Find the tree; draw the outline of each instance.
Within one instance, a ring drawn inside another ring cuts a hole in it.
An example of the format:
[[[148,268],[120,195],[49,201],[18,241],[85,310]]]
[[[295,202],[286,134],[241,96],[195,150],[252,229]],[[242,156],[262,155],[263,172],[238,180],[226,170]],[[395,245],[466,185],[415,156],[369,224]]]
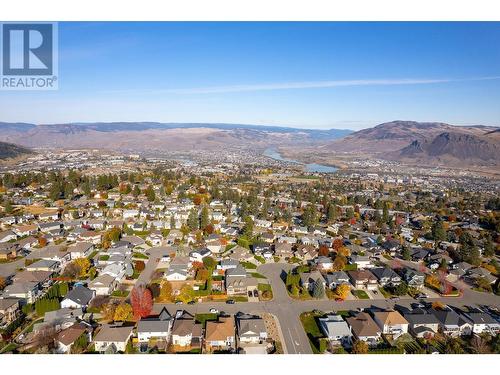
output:
[[[352,347],[352,352],[355,354],[367,354],[368,352],[368,347],[367,343],[361,340],[356,340],[358,341],[355,341]]]
[[[318,278],[314,283],[313,288],[313,297],[317,299],[323,298],[325,294],[325,290],[324,285],[322,280]]]
[[[153,304],[152,295],[150,290],[146,288],[142,285],[137,285],[132,289],[130,301],[132,306],[134,317],[137,319],[149,316],[151,312]]]
[[[206,281],[209,277],[209,272],[206,268],[202,267],[204,268],[199,268],[196,272],[196,274],[195,279],[199,281]]]
[[[135,185],[133,190],[132,193],[135,198],[137,198],[140,194],[140,189],[138,185]]]
[[[446,240],[447,236],[446,232],[443,226],[443,222],[440,220],[438,220],[434,222],[434,223],[431,230],[433,239],[438,242]]]
[[[327,246],[323,244],[323,245],[320,246],[318,253],[321,256],[328,256],[329,252],[329,250],[328,246]]]
[[[0,290],[3,290],[4,289],[6,285],[6,281],[4,277],[0,277]]]
[[[170,282],[169,281],[165,281],[161,283],[159,299],[159,302],[171,302],[173,293],[172,286]]]
[[[254,227],[254,223],[250,216],[248,216],[244,219],[245,223],[243,229],[243,234],[248,237],[251,237],[253,234]]]
[[[327,214],[327,219],[329,223],[335,222],[337,218],[337,212],[336,207],[334,204],[330,204],[328,205]]]
[[[150,185],[145,189],[144,193],[149,202],[154,202],[156,198],[156,195],[154,190],[152,186]]]
[[[346,261],[345,257],[341,256],[342,255],[337,255],[334,260],[333,265],[332,267],[334,271],[340,271],[344,269],[346,265]]]
[[[343,300],[345,300],[349,294],[350,290],[350,289],[349,285],[345,284],[340,284],[335,288],[334,292],[337,298],[339,298]]]
[[[145,265],[144,261],[138,260],[139,261],[135,261],[134,269],[138,272],[140,273],[141,272],[145,269]]]
[[[402,251],[402,258],[407,261],[411,259],[411,256],[410,251],[408,246],[403,246]]]
[[[198,229],[198,212],[196,208],[193,208],[190,212],[187,221],[187,225],[191,231],[194,230]]]
[[[186,303],[194,299],[194,291],[192,287],[190,285],[186,284],[181,288],[179,295],[178,294],[178,299],[184,303]]]
[[[204,230],[209,224],[210,223],[209,218],[209,214],[208,209],[206,205],[204,205],[201,211],[200,224],[200,228]]]
[[[79,270],[78,275],[80,277],[85,277],[87,274],[91,266],[90,262],[88,258],[77,258],[72,262],[78,269]]]
[[[214,258],[210,257],[204,257],[203,260],[203,265],[209,270],[214,270],[217,264],[217,262]]]
[[[116,308],[114,314],[114,321],[124,321],[128,320],[132,317],[133,313],[131,305],[125,302],[121,302]]]
[[[110,321],[114,320],[115,312],[118,304],[110,302],[103,305],[102,304],[101,310],[101,314],[103,319],[109,321]]]

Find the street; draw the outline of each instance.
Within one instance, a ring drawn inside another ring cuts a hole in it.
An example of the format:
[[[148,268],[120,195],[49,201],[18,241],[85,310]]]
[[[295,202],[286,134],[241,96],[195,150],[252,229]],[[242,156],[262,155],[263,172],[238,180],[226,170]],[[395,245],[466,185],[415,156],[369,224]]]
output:
[[[309,342],[299,318],[301,313],[311,311],[316,309],[322,311],[357,310],[359,308],[376,307],[386,309],[392,309],[396,305],[408,307],[417,301],[413,299],[389,300],[384,299],[358,300],[347,300],[343,302],[337,302],[330,300],[295,300],[289,297],[285,285],[280,276],[283,272],[287,272],[293,265],[277,263],[270,263],[259,266],[256,270],[268,278],[273,290],[273,300],[265,302],[256,302],[238,303],[231,305],[221,302],[209,302],[192,305],[160,304],[155,304],[154,311],[159,312],[164,305],[170,313],[183,309],[193,314],[206,312],[213,307],[220,311],[232,314],[239,312],[254,314],[271,313],[278,319],[282,334],[284,352],[290,354],[313,354]],[[432,302],[438,301],[450,305],[458,307],[464,306],[485,305],[500,307],[500,296],[477,292],[467,288],[461,297],[450,297],[430,298],[425,300]]]

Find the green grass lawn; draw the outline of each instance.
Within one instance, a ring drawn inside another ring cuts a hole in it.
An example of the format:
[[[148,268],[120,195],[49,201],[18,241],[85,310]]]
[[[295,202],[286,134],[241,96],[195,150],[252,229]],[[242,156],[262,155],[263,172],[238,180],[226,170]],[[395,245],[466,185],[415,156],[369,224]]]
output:
[[[262,264],[266,263],[265,262],[265,261],[264,257],[256,255],[253,257]]]
[[[369,297],[367,293],[365,291],[361,290],[353,290],[352,293],[355,296],[360,299],[369,299]]]
[[[110,256],[108,255],[101,255],[99,258],[100,261],[105,261],[109,260]]]
[[[200,314],[196,314],[195,317],[195,321],[203,325],[204,329],[206,326],[206,322],[209,321],[217,321],[218,317],[218,315],[213,313],[202,313]]]
[[[146,260],[150,258],[146,255],[142,253],[134,252],[136,253],[133,253],[132,257],[136,259],[144,259]]]
[[[324,337],[317,323],[317,318],[322,315],[311,312],[307,312],[300,315],[300,319],[307,336],[308,336],[311,348],[314,354],[320,354],[319,347],[319,339]]]
[[[392,297],[392,294],[384,288],[380,286],[379,291],[385,298],[389,298]]]
[[[241,265],[246,269],[255,269],[258,267],[254,264],[249,262],[240,262]]]
[[[126,291],[116,290],[112,292],[111,296],[116,297],[120,297],[124,298],[128,296],[129,292],[130,291]]]
[[[266,279],[266,277],[265,276],[261,274],[256,272],[252,272],[251,275],[252,277],[262,279]]]

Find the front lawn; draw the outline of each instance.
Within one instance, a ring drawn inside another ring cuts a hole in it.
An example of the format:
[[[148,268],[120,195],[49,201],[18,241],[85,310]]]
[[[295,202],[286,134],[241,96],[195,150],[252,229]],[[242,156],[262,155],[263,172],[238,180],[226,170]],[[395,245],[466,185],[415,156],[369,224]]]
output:
[[[218,315],[214,313],[201,313],[195,315],[195,321],[203,325],[204,329],[206,326],[206,322],[209,321],[217,321],[218,319]]]
[[[258,266],[254,264],[249,262],[240,262],[241,265],[246,269],[256,269],[257,267]]]
[[[323,335],[317,323],[317,318],[322,316],[321,314],[310,312],[305,312],[300,315],[300,319],[302,324],[310,343],[311,348],[314,354],[320,354],[319,346],[319,342]]]
[[[125,290],[116,290],[112,292],[111,296],[115,297],[119,297],[124,298],[128,296],[129,295],[129,291]]]
[[[257,255],[255,255],[254,258],[262,264],[264,264],[266,262],[264,257]]]
[[[369,299],[369,297],[367,293],[365,291],[361,290],[354,290],[350,292],[359,299]]]
[[[266,279],[266,277],[265,276],[261,274],[256,272],[252,272],[251,275],[252,277],[262,279]]]
[[[134,253],[133,253],[132,257],[136,259],[144,259],[146,260],[150,258],[146,255],[142,253],[136,252]]]

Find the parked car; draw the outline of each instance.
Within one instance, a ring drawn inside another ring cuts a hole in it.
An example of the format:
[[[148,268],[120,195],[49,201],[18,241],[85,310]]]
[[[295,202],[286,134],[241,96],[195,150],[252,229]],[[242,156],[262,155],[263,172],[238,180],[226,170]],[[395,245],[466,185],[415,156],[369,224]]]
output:
[[[188,305],[194,305],[196,303],[193,299],[192,301],[190,301],[189,300]]]
[[[218,310],[214,308],[210,308],[209,312],[215,314],[219,313],[218,312]]]
[[[258,290],[254,290],[253,293],[253,295],[254,297],[258,297]]]
[[[235,300],[231,299],[230,299],[226,301],[226,304],[235,304]]]

